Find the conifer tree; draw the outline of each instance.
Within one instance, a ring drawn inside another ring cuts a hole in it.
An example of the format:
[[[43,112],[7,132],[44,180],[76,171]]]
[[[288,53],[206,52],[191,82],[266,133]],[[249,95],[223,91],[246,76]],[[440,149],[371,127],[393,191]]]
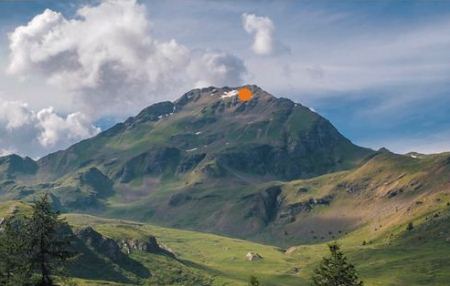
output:
[[[16,286],[29,285],[31,274],[25,250],[27,244],[25,238],[23,221],[12,216],[5,219],[0,227],[0,285],[11,286]]]
[[[357,274],[353,265],[347,261],[347,259],[340,249],[340,247],[335,243],[329,245],[329,249],[332,254],[328,257],[324,257],[322,261],[315,271],[312,277],[313,285],[316,286],[362,286],[363,282],[359,280]]]
[[[32,208],[33,212],[27,223],[27,232],[29,247],[28,245],[29,252],[30,266],[33,271],[39,275],[39,280],[34,284],[37,286],[51,286],[55,285],[52,276],[58,273],[68,258],[72,257],[73,253],[70,251],[71,247],[70,243],[71,237],[69,227],[65,221],[58,218],[59,212],[53,211],[47,194],[34,203]]]

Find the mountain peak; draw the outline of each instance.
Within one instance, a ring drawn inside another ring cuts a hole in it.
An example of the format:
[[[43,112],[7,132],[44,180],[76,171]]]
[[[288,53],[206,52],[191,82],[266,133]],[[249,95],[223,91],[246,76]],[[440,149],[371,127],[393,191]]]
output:
[[[254,99],[261,97],[274,97],[256,85],[245,85],[237,87],[227,87],[229,86],[221,87],[216,87],[212,86],[203,88],[194,89],[186,93],[174,102],[179,108],[189,103],[198,101],[201,98],[207,98],[211,101],[219,100],[232,99],[236,98],[239,90],[243,88],[247,88],[251,90],[253,94]]]
[[[211,87],[190,90],[174,102],[166,101],[154,104],[142,110],[139,114],[91,139],[79,143],[65,151],[52,156],[60,159],[44,158],[39,161],[55,173],[64,173],[71,170],[92,165],[105,164],[104,169],[109,169],[113,177],[133,178],[142,176],[149,172],[177,174],[196,170],[205,176],[224,176],[232,170],[247,174],[282,179],[303,178],[323,174],[331,171],[352,168],[373,151],[354,145],[337,131],[330,122],[309,109],[286,98],[277,98],[254,84],[235,87]],[[245,86],[253,92],[253,99],[245,102],[238,100],[237,91]]]

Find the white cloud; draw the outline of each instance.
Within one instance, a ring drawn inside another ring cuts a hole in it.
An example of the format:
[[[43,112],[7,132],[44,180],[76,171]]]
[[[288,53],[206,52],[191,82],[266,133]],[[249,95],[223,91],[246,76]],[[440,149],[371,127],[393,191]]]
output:
[[[39,128],[41,129],[38,138],[40,144],[44,147],[53,147],[57,144],[66,146],[81,139],[87,138],[97,134],[100,130],[92,125],[86,116],[79,112],[70,114],[65,118],[58,115],[54,112],[52,107],[41,110],[36,115]]]
[[[201,83],[209,85],[236,85],[242,83],[242,78],[246,72],[243,62],[238,58],[222,52],[194,52],[175,40],[161,41],[153,37],[145,6],[133,0],[128,1],[111,0],[103,2],[96,6],[86,6],[79,9],[74,19],[67,19],[60,13],[48,10],[36,16],[27,24],[16,28],[9,36],[10,46],[10,59],[8,72],[19,77],[32,77],[38,75],[46,78],[49,84],[63,88],[77,105],[77,109],[96,118],[107,115],[124,116],[135,112],[153,102],[171,97],[177,96]]]
[[[39,157],[49,152],[64,148],[80,140],[96,135],[100,130],[91,124],[89,119],[83,113],[73,113],[66,116],[66,117],[56,114],[53,108],[47,108],[36,112],[30,109],[27,104],[16,101],[0,101],[0,135],[0,156],[12,153],[17,153],[34,157]]]
[[[254,14],[250,14],[244,13],[242,16],[242,21],[243,27],[247,33],[253,35],[253,40],[252,49],[254,53],[261,55],[267,55],[272,53],[274,49],[274,38],[273,36],[275,28],[273,23],[271,19],[267,17],[261,17]]]
[[[242,74],[246,69],[242,61],[238,58],[232,55],[222,52],[206,52],[200,57],[198,61],[192,62],[189,68],[189,72],[196,76],[197,75],[202,75],[200,80],[197,80],[195,85],[196,87],[213,86],[211,85],[220,86],[230,85],[234,86],[240,84]]]

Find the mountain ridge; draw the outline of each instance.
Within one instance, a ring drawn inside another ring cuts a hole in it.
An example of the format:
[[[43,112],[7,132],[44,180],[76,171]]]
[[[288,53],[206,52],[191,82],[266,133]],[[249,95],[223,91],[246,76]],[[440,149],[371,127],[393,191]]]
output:
[[[30,174],[17,174],[0,182],[0,198],[31,200],[38,194],[50,191],[57,207],[64,211],[76,211],[117,218],[123,218],[155,223],[166,226],[211,232],[282,245],[331,239],[330,231],[335,237],[373,221],[373,214],[364,214],[363,202],[375,211],[396,200],[403,205],[412,204],[408,196],[427,196],[433,193],[425,189],[416,189],[416,181],[436,191],[447,183],[431,184],[431,180],[437,180],[447,171],[446,154],[422,156],[418,158],[394,154],[386,150],[375,151],[354,145],[327,120],[308,108],[284,98],[277,98],[254,85],[245,85],[255,94],[250,102],[240,102],[236,96],[230,96],[230,92],[240,88],[208,88],[191,90],[175,101],[157,103],[145,108],[138,114],[89,139],[84,140],[64,150],[50,154],[35,162],[38,168]],[[355,208],[355,217],[342,217],[338,211]],[[434,169],[435,173],[425,172],[426,168]],[[390,208],[386,216],[396,210]],[[364,189],[374,190],[370,192],[360,192]]]

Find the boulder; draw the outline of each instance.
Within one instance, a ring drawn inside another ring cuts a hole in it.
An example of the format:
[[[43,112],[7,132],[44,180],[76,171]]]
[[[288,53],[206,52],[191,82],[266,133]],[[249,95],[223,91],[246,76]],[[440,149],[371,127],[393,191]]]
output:
[[[291,254],[297,250],[297,247],[289,247],[285,252],[286,255],[290,255]]]
[[[255,252],[254,252],[251,251],[246,254],[246,259],[249,261],[257,261],[263,259],[263,257],[259,254]]]

